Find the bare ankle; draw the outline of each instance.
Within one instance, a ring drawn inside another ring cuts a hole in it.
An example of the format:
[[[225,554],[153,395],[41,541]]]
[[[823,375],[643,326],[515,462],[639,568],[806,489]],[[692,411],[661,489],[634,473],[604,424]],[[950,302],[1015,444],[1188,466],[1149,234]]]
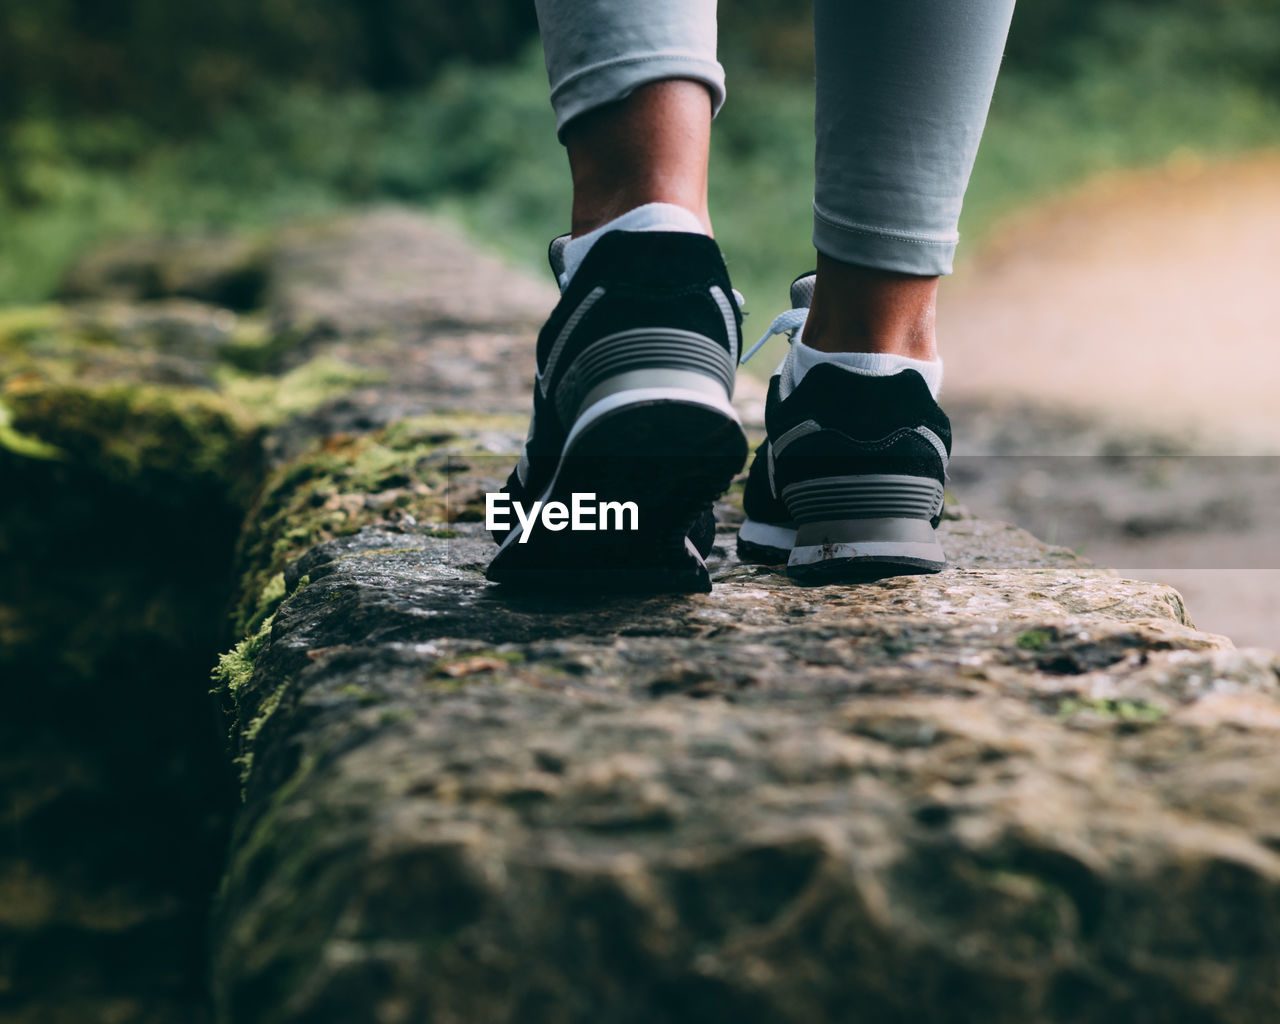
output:
[[[692,211],[711,232],[707,201],[707,170],[712,97],[700,82],[679,79],[656,82],[643,86],[622,101],[586,113],[568,124],[564,136],[574,183],[572,234],[580,236],[639,206],[655,202],[671,203]]]
[[[926,360],[937,359],[935,332],[937,277],[921,277],[842,263],[819,253],[818,271],[812,303],[801,339],[809,347],[828,352],[865,352],[895,354]]]

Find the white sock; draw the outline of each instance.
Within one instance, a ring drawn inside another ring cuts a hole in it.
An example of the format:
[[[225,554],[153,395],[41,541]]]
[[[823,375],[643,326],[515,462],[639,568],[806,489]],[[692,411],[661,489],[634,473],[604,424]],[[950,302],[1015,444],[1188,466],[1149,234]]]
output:
[[[692,212],[677,205],[666,203],[651,203],[633,209],[584,235],[570,239],[563,249],[564,269],[560,283],[562,288],[566,287],[595,242],[606,233],[616,230],[629,231],[666,231],[696,233],[706,235],[707,231],[699,218]]]
[[[927,361],[894,354],[851,352],[838,352],[830,353],[811,348],[803,343],[803,328],[791,347],[793,365],[794,383],[798,384],[808,370],[820,363],[834,363],[849,368],[855,372],[871,376],[885,376],[895,374],[905,369],[913,369],[921,374],[935,400],[938,396],[943,378],[943,363],[941,359]]]

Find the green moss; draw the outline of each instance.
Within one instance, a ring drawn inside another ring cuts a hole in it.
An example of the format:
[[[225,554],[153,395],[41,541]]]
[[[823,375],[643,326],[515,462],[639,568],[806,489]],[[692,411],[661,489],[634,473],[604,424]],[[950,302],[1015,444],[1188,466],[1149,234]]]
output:
[[[220,372],[218,377],[224,393],[245,407],[263,424],[272,425],[313,409],[363,384],[382,382],[387,378],[385,372],[355,366],[327,356],[319,356],[279,377],[248,375],[228,369]]]
[[[227,871],[223,876],[219,898],[224,899],[230,885],[242,876],[254,859],[274,842],[280,813],[297,792],[314,773],[319,760],[315,755],[309,754],[303,756],[292,776],[271,795],[270,804],[255,824],[249,836],[236,847]],[[252,763],[252,757],[247,755],[242,761],[242,780],[247,779]]]
[[[1016,644],[1020,649],[1035,652],[1042,651],[1051,643],[1054,638],[1051,632],[1041,629],[1033,629],[1024,632],[1017,637]]]
[[[0,447],[30,459],[64,459],[114,484],[123,484],[142,499],[170,506],[213,499],[246,508],[261,479],[260,438],[263,424],[277,422],[381,375],[329,359],[316,359],[279,378],[253,378],[224,368],[219,374],[227,393],[114,380],[99,382],[83,378],[74,342],[64,338],[71,354],[68,358],[26,357],[8,367],[0,391]],[[382,510],[364,507],[364,496],[396,490],[380,507],[393,504],[428,522],[444,520],[444,473],[430,459],[442,444],[454,440],[470,419],[432,417],[398,424],[373,437],[330,441],[272,478],[241,552],[242,579],[234,625],[237,635],[252,634],[284,597],[282,568],[309,548],[384,517]],[[151,365],[138,353],[109,351],[105,373],[126,376]],[[52,312],[8,316],[4,325],[10,336],[48,326]],[[503,419],[473,421],[507,425]]]
[[[274,618],[273,613],[263,619],[257,629],[220,657],[212,674],[214,695],[225,694],[242,721],[247,707],[249,687],[255,672],[258,659],[268,643]],[[252,743],[266,722],[277,708],[289,681],[286,679],[258,705],[253,716],[243,728],[239,744],[243,753],[234,760],[243,787],[252,769],[253,759]],[[283,592],[283,578],[279,587]]]
[[[268,618],[272,618],[275,612],[286,596],[286,587],[283,571],[273,575],[259,591],[255,610],[245,624],[245,631],[250,634],[254,634]]]
[[[230,339],[219,349],[218,358],[230,367],[245,373],[258,375],[267,374],[280,362],[283,356],[297,346],[297,339],[286,333],[273,333],[264,320],[257,316],[239,316]]]
[[[257,423],[239,406],[212,392],[117,382],[100,384],[51,379],[34,372],[11,376],[3,385],[5,432],[36,440],[44,451],[57,450],[70,460],[93,471],[109,481],[126,484],[159,497],[188,495],[191,490],[209,490],[244,500],[256,479],[259,456]]]
[[[422,549],[415,547],[385,547],[381,548],[374,548],[356,551],[342,555],[340,559],[348,559],[375,558],[388,555],[409,554],[420,554]]]
[[[21,433],[12,427],[12,413],[2,400],[0,402],[0,447],[26,458],[49,460],[61,460],[66,458],[66,453],[60,449],[37,438]]]
[[[132,365],[153,366],[157,350],[172,351],[174,347],[195,365],[213,359],[248,373],[268,374],[284,353],[296,344],[296,340],[271,334],[263,317],[196,305],[159,308],[143,303],[103,301],[86,306],[68,307],[53,305],[0,310],[0,351],[9,356],[43,361],[47,370],[51,357],[78,360],[91,353],[98,362],[106,358],[121,365],[123,379],[136,379],[127,370]],[[230,334],[213,347],[200,340],[210,329],[220,336],[229,329]]]
[[[238,632],[245,632],[258,610],[258,598],[267,582],[313,546],[385,520],[388,505],[405,509],[421,522],[442,524],[436,537],[457,533],[446,526],[447,464],[451,455],[467,448],[464,438],[484,432],[512,430],[515,418],[449,415],[407,419],[371,435],[330,438],[270,475],[251,514],[237,561],[241,572],[240,598],[233,621]],[[367,503],[366,497],[381,496],[382,501]]]
[[[1057,714],[1060,719],[1068,719],[1083,713],[1088,713],[1108,721],[1123,722],[1148,723],[1158,721],[1166,716],[1167,710],[1143,701],[1133,701],[1104,698],[1067,698],[1058,705]]]
[[[65,312],[63,308],[55,305],[42,305],[30,307],[0,308],[0,351],[10,347],[22,346],[35,337],[57,330],[65,323]]]
[[[468,652],[462,658],[471,658],[480,657],[493,658],[509,664],[518,664],[526,661],[526,655],[521,650],[509,649],[486,648]]]
[[[257,713],[244,729],[243,738],[246,747],[250,747],[262,728],[279,706],[288,684],[288,679],[277,686],[260,704]],[[247,776],[248,764],[241,780],[243,782]],[[246,756],[251,758],[251,748]]]
[[[385,379],[385,372],[350,365],[329,357],[316,358],[279,377],[250,374],[226,365],[208,370],[219,388],[169,386],[150,382],[163,370],[154,352],[132,345],[117,346],[110,310],[97,319],[74,320],[59,306],[0,311],[0,353],[10,348],[0,385],[0,447],[30,458],[66,458],[109,479],[172,491],[208,485],[244,504],[260,480],[259,439],[264,428],[310,410],[357,386]],[[237,321],[233,352],[276,347],[259,320]],[[203,370],[196,364],[191,379],[198,381]]]
[[[274,614],[264,619],[254,633],[245,637],[229,651],[220,656],[212,675],[215,685],[213,693],[229,693],[234,700],[249,683],[256,667],[257,659],[269,640]]]

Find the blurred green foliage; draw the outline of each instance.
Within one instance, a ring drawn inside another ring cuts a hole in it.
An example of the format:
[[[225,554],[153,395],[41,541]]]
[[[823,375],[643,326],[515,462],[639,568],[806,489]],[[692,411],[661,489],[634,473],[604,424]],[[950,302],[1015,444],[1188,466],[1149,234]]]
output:
[[[168,0],[6,0],[0,7],[0,118],[128,113],[146,123],[172,131],[189,131],[250,97],[262,84],[303,82],[330,89],[360,86],[383,90],[411,87],[432,80],[447,59],[495,60],[511,57],[536,30],[533,6],[528,0],[481,0],[475,3],[451,3],[438,0],[202,0],[191,4]]]
[[[67,262],[82,246],[107,235],[201,229],[264,230],[280,220],[356,203],[403,201],[449,211],[493,246],[523,262],[540,263],[546,240],[567,227],[569,198],[564,156],[555,138],[540,50],[530,39],[532,4],[505,2],[463,8],[424,0],[391,0],[359,5],[341,0],[208,0],[201,12],[158,0],[9,0],[0,16],[0,94],[12,116],[0,129],[0,302],[35,301],[50,294]],[[1010,207],[1105,169],[1159,161],[1185,149],[1212,154],[1280,141],[1280,2],[1267,0],[1029,0],[1020,7],[961,229],[970,240]],[[722,0],[721,22],[730,96],[713,132],[713,216],[736,282],[763,317],[784,301],[786,282],[813,263],[809,239],[812,147],[810,21],[792,0]],[[130,17],[95,27],[94,12],[126,9]],[[17,37],[22,59],[9,64]]]

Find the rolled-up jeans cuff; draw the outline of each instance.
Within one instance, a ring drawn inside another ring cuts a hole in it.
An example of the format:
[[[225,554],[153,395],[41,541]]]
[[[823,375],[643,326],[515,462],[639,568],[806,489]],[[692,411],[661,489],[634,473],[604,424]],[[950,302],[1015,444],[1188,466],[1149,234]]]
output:
[[[713,117],[725,100],[725,72],[719,62],[694,54],[666,53],[647,53],[639,55],[619,57],[580,69],[552,86],[551,98],[557,121],[557,131],[562,139],[565,127],[572,119],[594,108],[621,100],[640,86],[651,82],[674,79],[689,79],[702,82],[711,92]]]
[[[815,204],[813,242],[816,249],[824,255],[839,261],[884,270],[922,276],[937,276],[950,274],[959,237],[956,233],[940,236],[932,236],[859,223],[843,219],[821,210]]]

